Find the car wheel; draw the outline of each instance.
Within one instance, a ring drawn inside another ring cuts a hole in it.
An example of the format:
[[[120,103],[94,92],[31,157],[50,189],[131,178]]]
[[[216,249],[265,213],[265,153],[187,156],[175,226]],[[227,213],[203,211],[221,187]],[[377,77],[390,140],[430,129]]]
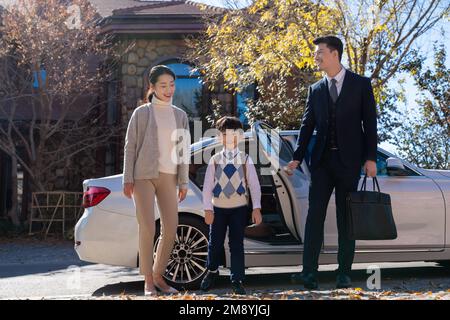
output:
[[[180,214],[179,218],[179,222],[173,250],[169,259],[165,275],[164,276],[168,284],[178,289],[196,289],[199,287],[204,275],[206,272],[206,264],[209,240],[208,236],[209,232],[208,226],[199,218]],[[158,227],[156,231],[156,236],[154,250],[154,254],[156,254],[156,250],[159,240],[160,228]]]

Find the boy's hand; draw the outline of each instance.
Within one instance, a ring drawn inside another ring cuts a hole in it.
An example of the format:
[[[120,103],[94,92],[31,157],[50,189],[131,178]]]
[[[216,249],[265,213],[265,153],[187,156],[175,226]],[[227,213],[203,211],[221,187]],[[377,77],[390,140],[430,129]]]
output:
[[[206,210],[204,211],[205,213],[205,219],[204,217],[205,222],[207,225],[211,225],[213,223],[214,219],[214,214],[212,210]]]
[[[252,222],[257,225],[258,225],[262,222],[262,218],[260,208],[254,208],[252,212]]]

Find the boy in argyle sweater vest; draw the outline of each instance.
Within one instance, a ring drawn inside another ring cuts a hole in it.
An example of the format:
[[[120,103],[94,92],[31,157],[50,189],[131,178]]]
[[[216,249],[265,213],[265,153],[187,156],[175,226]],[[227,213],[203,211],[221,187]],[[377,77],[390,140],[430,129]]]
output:
[[[242,283],[245,273],[244,251],[243,244],[245,228],[247,224],[248,200],[248,193],[250,193],[252,201],[252,222],[258,224],[262,222],[260,201],[261,197],[260,185],[254,165],[250,157],[237,148],[243,132],[242,123],[236,117],[224,117],[218,120],[216,127],[220,132],[220,136],[223,146],[223,150],[212,157],[207,167],[203,189],[203,202],[205,214],[205,221],[210,227],[207,267],[208,270],[201,284],[201,289],[205,291],[211,288],[218,275],[218,269],[224,247],[225,236],[228,228],[229,245],[231,256],[231,280],[233,292],[237,294],[246,294]]]

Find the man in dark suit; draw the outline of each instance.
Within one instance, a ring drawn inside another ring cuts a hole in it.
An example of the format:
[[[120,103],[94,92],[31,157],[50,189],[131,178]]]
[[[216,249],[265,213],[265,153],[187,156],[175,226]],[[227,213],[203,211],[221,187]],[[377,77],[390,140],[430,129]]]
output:
[[[309,193],[309,207],[305,230],[302,274],[293,276],[293,281],[300,280],[307,289],[315,289],[319,286],[316,279],[319,258],[324,236],[324,223],[329,200],[334,188],[335,192],[339,248],[338,253],[337,288],[347,288],[351,286],[350,272],[354,257],[355,241],[347,238],[346,221],[346,196],[348,192],[357,190],[362,165],[367,176],[376,177],[377,133],[376,105],[370,80],[345,69],[341,64],[343,45],[339,38],[332,36],[326,36],[313,40],[316,47],[314,60],[319,69],[325,73],[325,78],[310,86],[305,110],[293,159],[288,165],[289,170],[295,169],[303,160],[312,134],[316,130],[316,141],[311,156],[311,181]]]

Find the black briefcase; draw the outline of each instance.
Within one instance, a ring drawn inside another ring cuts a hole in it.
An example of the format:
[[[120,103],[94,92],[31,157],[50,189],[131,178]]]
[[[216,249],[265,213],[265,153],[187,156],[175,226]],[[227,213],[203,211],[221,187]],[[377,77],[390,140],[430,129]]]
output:
[[[373,178],[373,191],[366,191],[367,174],[364,178],[360,191],[351,192],[347,195],[346,202],[347,208],[346,212],[347,216],[347,228],[349,240],[391,240],[397,238],[397,231],[392,212],[390,195],[385,193],[381,193],[376,177]],[[379,191],[375,191],[375,183],[378,190]]]

